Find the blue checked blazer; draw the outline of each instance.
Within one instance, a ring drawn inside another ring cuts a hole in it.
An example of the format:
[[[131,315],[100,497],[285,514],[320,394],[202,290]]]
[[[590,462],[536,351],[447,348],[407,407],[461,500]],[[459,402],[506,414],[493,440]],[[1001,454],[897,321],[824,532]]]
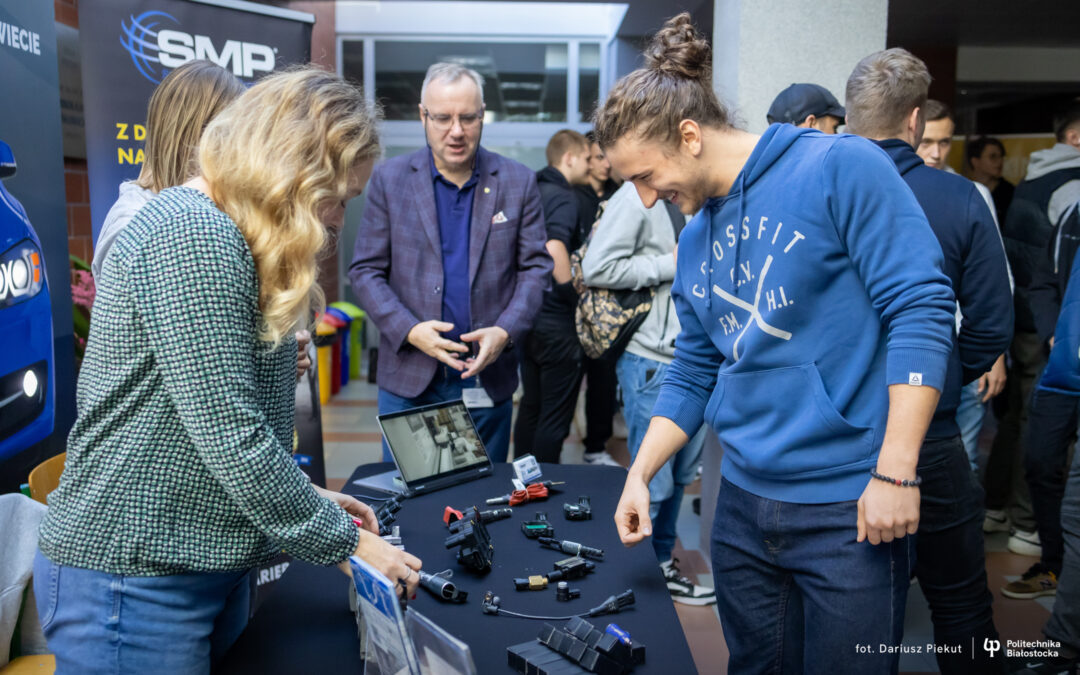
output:
[[[362,307],[380,331],[377,377],[379,387],[404,398],[417,397],[428,387],[440,363],[408,344],[406,335],[420,321],[441,320],[444,276],[439,225],[437,219],[429,149],[389,159],[376,167],[370,180],[348,277]],[[517,162],[480,148],[477,157],[480,178],[475,189],[470,230],[469,259],[471,329],[498,325],[508,332],[515,345],[522,345],[541,303],[543,291],[549,286],[553,264],[545,248],[546,236],[540,198],[534,172]],[[481,382],[494,402],[508,399],[517,387],[517,348],[507,349],[480,374]]]

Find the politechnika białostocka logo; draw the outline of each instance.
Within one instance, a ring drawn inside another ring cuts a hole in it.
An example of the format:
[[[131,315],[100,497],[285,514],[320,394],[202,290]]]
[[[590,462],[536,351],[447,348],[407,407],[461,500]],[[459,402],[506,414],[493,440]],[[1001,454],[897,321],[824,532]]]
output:
[[[231,71],[238,77],[249,79],[254,78],[256,72],[269,72],[274,70],[276,60],[275,49],[267,45],[226,39],[219,49],[209,36],[189,33],[180,30],[179,22],[171,15],[161,11],[151,10],[136,16],[130,14],[127,21],[121,21],[120,43],[129,54],[138,72],[151,82],[157,84],[174,69],[192,60],[205,59]]]

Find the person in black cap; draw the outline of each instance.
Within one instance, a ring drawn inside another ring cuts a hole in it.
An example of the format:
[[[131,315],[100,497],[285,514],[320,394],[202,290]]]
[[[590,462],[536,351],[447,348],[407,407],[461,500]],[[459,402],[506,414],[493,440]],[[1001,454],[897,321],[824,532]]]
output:
[[[768,123],[789,123],[798,127],[813,128],[828,134],[835,134],[839,126],[844,123],[846,115],[845,109],[829,91],[820,85],[809,83],[795,83],[782,91],[774,100],[767,113]]]

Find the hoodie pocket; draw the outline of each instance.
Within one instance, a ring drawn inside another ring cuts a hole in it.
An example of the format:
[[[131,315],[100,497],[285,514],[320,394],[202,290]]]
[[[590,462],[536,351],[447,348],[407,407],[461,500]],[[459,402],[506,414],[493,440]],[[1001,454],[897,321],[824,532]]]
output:
[[[735,453],[733,460],[744,469],[763,476],[778,477],[829,472],[837,468],[866,460],[872,453],[874,437],[873,428],[854,426],[842,416],[826,393],[821,376],[813,363],[803,365],[753,372],[719,375],[717,385],[706,412],[725,447]]]

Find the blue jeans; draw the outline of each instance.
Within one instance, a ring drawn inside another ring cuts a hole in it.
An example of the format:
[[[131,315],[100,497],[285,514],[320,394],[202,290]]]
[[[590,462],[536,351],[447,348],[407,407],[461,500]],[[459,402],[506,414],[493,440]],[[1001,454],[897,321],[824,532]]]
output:
[[[436,375],[425,391],[415,398],[403,398],[380,388],[377,397],[379,414],[386,414],[417,407],[461,399],[463,390],[467,387],[476,386],[476,379],[461,380],[460,375],[447,367],[440,365],[436,371]],[[474,408],[469,411],[487,452],[493,462],[505,462],[508,456],[513,408],[512,398],[508,398],[490,408]],[[383,443],[383,461],[389,462],[393,460],[384,436]]]
[[[897,672],[899,653],[882,653],[879,646],[897,647],[901,644],[905,603],[910,581],[909,567],[911,536],[873,546],[868,542],[856,543],[857,501],[822,504],[795,504],[758,497],[725,480],[721,483],[712,534],[712,566],[721,624],[730,654],[729,669],[731,673],[825,673],[829,675]]]
[[[979,380],[977,379],[962,388],[958,407],[956,411],[956,419],[965,451],[968,457],[973,471],[978,472],[978,437],[981,431],[986,411],[986,406],[982,401],[982,394],[978,393]]]
[[[968,458],[959,436],[945,439],[925,440],[920,451],[917,473],[922,479],[919,529],[915,537],[916,558],[914,571],[931,611],[935,644],[951,648],[935,655],[940,672],[949,675],[968,673],[983,675],[1004,672],[1004,659],[999,651],[994,659],[982,646],[985,641],[999,638],[993,622],[992,595],[988,588],[982,527],[985,512],[983,508],[984,492],[969,467]]]
[[[676,526],[684,490],[695,479],[707,429],[703,426],[680,451],[664,464],[649,483],[650,501],[650,517],[653,522],[652,544],[658,559],[663,562],[671,559],[676,537]],[[637,454],[652,417],[652,411],[657,399],[668,365],[624,351],[616,365],[617,378],[623,393],[624,414],[628,431],[628,448],[633,460]]]
[[[38,551],[33,565],[33,583],[40,620],[50,650],[56,655],[56,675],[71,673],[170,673],[183,674],[210,673],[211,664],[221,658],[247,625],[250,602],[249,572],[199,573],[151,577],[129,576],[55,564]]]

